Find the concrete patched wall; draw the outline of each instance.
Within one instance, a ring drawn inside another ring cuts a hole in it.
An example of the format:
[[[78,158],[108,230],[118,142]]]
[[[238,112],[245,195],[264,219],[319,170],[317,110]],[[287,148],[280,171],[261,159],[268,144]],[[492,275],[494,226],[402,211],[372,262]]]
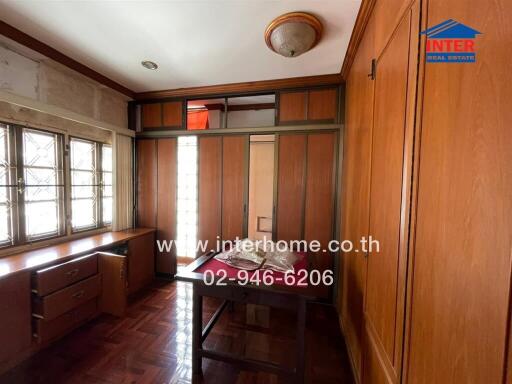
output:
[[[38,54],[22,53],[15,47],[0,41],[0,90],[42,102],[52,106],[56,106],[93,119],[127,129],[127,103],[130,99],[122,94],[92,80],[71,69]]]

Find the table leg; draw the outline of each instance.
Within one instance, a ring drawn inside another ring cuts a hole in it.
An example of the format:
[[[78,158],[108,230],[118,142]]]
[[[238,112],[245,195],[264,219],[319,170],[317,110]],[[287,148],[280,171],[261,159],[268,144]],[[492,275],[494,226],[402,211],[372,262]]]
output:
[[[304,383],[305,377],[305,349],[306,327],[306,301],[303,299],[299,299],[297,311],[297,333],[296,337],[297,341],[296,362],[296,383]]]
[[[202,372],[202,358],[200,354],[200,350],[202,349],[202,341],[201,343],[202,332],[203,324],[202,326],[203,310],[203,297],[197,293],[195,286],[193,292],[193,311],[192,324],[193,322],[192,331],[192,375],[200,375]]]

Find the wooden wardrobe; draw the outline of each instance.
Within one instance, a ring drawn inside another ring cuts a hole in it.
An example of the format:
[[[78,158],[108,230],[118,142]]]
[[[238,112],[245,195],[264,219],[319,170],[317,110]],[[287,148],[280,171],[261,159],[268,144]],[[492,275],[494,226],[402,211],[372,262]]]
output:
[[[512,207],[512,114],[506,105],[512,96],[512,87],[508,67],[512,59],[511,50],[499,49],[500,42],[512,37],[512,29],[505,16],[512,17],[512,4],[484,2],[469,4],[454,0],[402,1],[390,2],[377,0],[373,8],[366,3],[369,18],[347,77],[346,118],[344,146],[341,238],[356,241],[363,236],[371,235],[380,241],[380,252],[359,253],[347,251],[342,257],[340,303],[340,317],[357,383],[511,383],[512,360],[510,356]],[[475,40],[477,63],[425,63],[425,42],[419,32],[450,17],[482,32]]]
[[[334,232],[335,208],[334,202],[336,179],[335,166],[337,142],[337,134],[333,132],[303,134],[299,133],[287,134],[279,134],[277,140],[278,160],[276,194],[277,192],[274,236],[275,240],[295,240],[318,241],[323,249],[327,249],[329,241],[333,239]],[[312,255],[312,268],[322,271],[333,268],[332,253],[321,251]]]
[[[222,135],[217,136],[201,136],[198,140],[198,156],[199,160],[198,183],[199,192],[198,201],[198,239],[208,242],[209,249],[217,249],[217,240],[230,240],[241,239],[247,234],[246,223],[247,202],[248,152],[249,135]]]
[[[177,138],[162,138],[160,139],[147,139],[137,140],[136,148],[137,158],[137,226],[142,227],[157,228],[156,239],[161,240],[176,239],[176,193],[177,171],[176,165],[177,155]],[[171,276],[176,273],[176,256],[174,246],[171,252],[161,252],[156,246],[155,272]]]

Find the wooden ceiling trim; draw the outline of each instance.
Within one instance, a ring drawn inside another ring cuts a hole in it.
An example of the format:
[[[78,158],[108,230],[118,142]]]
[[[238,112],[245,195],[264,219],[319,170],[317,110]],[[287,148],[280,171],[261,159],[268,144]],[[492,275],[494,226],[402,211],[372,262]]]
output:
[[[346,80],[351,66],[355,57],[357,50],[363,35],[364,31],[369,20],[376,0],[363,0],[359,11],[356,20],[349,43],[345,57],[343,63],[341,70],[341,77]]]
[[[342,78],[340,74],[325,75],[301,77],[281,79],[226,84],[196,87],[183,88],[168,90],[154,91],[138,93],[135,94],[135,100],[145,100],[169,98],[190,97],[200,97],[224,94],[249,93],[271,91],[286,89],[325,85],[337,85],[342,83]]]
[[[41,54],[88,77],[125,95],[133,99],[135,93],[131,90],[101,74],[75,60],[46,44],[21,31],[10,25],[0,20],[0,34]]]

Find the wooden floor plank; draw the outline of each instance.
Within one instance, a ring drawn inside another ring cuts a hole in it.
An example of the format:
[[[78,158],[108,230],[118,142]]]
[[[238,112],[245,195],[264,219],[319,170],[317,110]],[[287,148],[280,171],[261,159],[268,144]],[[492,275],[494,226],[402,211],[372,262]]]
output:
[[[83,384],[102,383],[164,383],[187,384],[191,382],[192,302],[192,287],[189,283],[157,281],[149,288],[131,299],[124,319],[103,315],[75,331],[63,339],[32,357],[0,378],[0,383],[79,383]],[[258,316],[254,316],[254,309],[242,304],[236,304],[233,311],[226,309],[204,343],[205,347],[250,358],[264,360],[293,367],[295,355],[295,313],[263,307],[258,309]],[[321,305],[309,304],[306,328],[306,382],[316,384],[353,383],[344,343],[338,327],[336,313],[332,307]],[[203,383],[242,384],[279,384],[285,382],[275,375],[262,372],[240,371],[227,364],[205,359],[203,363]],[[204,302],[205,324],[220,303],[215,300],[207,298]]]

